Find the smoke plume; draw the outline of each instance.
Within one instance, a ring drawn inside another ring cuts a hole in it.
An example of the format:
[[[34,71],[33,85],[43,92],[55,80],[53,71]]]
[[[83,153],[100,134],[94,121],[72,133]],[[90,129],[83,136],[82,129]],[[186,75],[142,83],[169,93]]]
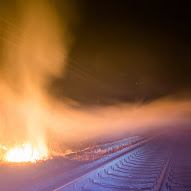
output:
[[[65,57],[70,49],[72,36],[69,31],[68,20],[64,24],[60,24],[58,16],[53,6],[46,1],[40,0],[36,1],[33,0],[29,1],[20,1],[21,18],[20,27],[20,41],[13,41],[13,35],[7,34],[2,46],[2,50],[0,74],[0,144],[7,146],[29,142],[43,149],[56,151],[56,144],[60,147],[64,144],[87,142],[100,137],[113,135],[120,136],[132,133],[138,133],[155,129],[159,129],[162,127],[168,127],[186,125],[190,124],[191,100],[186,98],[180,99],[171,97],[165,98],[148,103],[122,103],[111,106],[80,107],[76,109],[66,102],[62,102],[50,96],[47,91],[52,78],[63,74],[64,69]]]

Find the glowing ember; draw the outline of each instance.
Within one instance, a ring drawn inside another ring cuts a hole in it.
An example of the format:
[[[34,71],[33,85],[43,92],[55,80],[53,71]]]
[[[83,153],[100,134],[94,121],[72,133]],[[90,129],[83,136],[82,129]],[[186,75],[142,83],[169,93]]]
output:
[[[40,152],[39,149],[35,148],[31,148],[33,147],[28,143],[27,144],[23,144],[23,146],[21,147],[16,147],[12,149],[8,150],[8,152],[6,154],[5,160],[9,162],[35,162],[39,160],[46,160],[47,156],[48,155],[44,152]]]

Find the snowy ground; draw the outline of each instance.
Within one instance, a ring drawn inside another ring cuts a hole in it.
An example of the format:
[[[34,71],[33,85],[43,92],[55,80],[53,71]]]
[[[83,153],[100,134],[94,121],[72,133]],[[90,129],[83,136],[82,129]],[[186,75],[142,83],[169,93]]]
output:
[[[0,190],[7,191],[17,190],[22,191],[47,191],[51,190],[68,191],[97,191],[130,190],[158,190],[158,188],[163,191],[191,191],[191,157],[190,148],[191,142],[190,138],[186,139],[181,137],[178,139],[168,135],[166,136],[154,137],[146,139],[136,136],[113,142],[95,146],[69,156],[67,158],[59,157],[43,162],[39,162],[35,164],[11,165],[5,165],[1,164],[0,169]],[[94,160],[95,156],[97,152],[99,156],[98,159]]]
[[[93,166],[103,162],[111,157],[111,154],[115,155],[116,152],[130,147],[134,144],[143,139],[142,137],[134,136],[110,143],[108,143],[101,145],[94,146],[84,151],[73,154],[66,157],[65,158],[61,157],[54,158],[54,159],[42,162],[38,162],[34,164],[21,164],[23,165],[17,164],[0,164],[0,190],[6,191],[19,190],[38,190],[52,184],[56,181],[64,178],[62,177],[68,177],[69,174],[77,174],[84,170],[84,164],[86,169],[93,167]],[[99,160],[94,161],[99,158]]]
[[[159,139],[143,145],[129,152],[124,155],[120,156],[114,160],[82,176],[69,184],[64,184],[66,185],[60,187],[59,191],[65,191],[72,190],[70,191],[79,190],[77,191],[84,190],[98,191],[125,190],[152,190],[155,188],[162,173],[170,152],[172,148],[169,144],[167,147],[165,142],[161,144]]]

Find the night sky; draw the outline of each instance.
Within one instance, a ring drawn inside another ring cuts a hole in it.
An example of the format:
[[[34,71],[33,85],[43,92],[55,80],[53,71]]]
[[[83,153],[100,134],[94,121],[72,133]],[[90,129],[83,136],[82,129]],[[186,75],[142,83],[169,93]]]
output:
[[[70,64],[83,71],[88,73],[88,75],[81,73],[68,65],[67,69],[85,77],[81,78],[73,73],[68,71],[65,79],[59,82],[60,87],[63,87],[63,94],[83,103],[109,103],[115,101],[141,101],[153,99],[163,96],[174,94],[184,91],[189,91],[191,83],[190,67],[191,55],[191,41],[190,36],[191,32],[190,23],[191,16],[189,7],[186,3],[167,3],[163,1],[155,3],[147,1],[100,1],[85,1],[77,1],[79,9],[80,21],[75,31],[75,41],[71,51],[69,57],[86,68],[83,68],[71,61]],[[89,75],[93,76],[92,79]]]
[[[65,5],[69,3],[75,5],[75,14],[71,11],[70,15],[73,15],[75,22],[71,26],[70,30],[73,36],[73,42],[68,56],[65,76],[55,79],[49,91],[61,99],[66,96],[83,104],[109,104],[117,102],[131,102],[152,100],[164,96],[176,94],[180,92],[189,92],[191,83],[190,67],[191,55],[191,41],[190,37],[191,31],[190,23],[191,17],[190,7],[186,3],[181,1],[177,2],[172,1],[167,3],[166,1],[154,2],[152,1],[100,0],[93,1],[87,0],[70,1],[56,0],[52,2],[55,6],[62,21],[65,16]],[[1,0],[1,9],[14,10],[15,6],[15,0],[3,1]],[[16,14],[19,15],[18,9]]]

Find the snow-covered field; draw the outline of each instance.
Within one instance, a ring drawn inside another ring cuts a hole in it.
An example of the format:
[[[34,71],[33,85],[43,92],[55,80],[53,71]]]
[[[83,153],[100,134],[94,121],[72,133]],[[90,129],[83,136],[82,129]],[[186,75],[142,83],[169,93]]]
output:
[[[80,191],[83,190],[100,191],[123,190],[154,190],[162,173],[170,152],[172,147],[163,143],[161,145],[160,140],[156,140],[156,141],[145,144],[143,146],[139,147],[131,152],[121,156],[114,160],[82,176],[69,184],[64,184],[66,185],[60,187],[58,190],[63,191],[71,191],[76,190]]]
[[[134,144],[143,139],[142,137],[135,136],[112,142],[101,145],[97,145],[77,153],[71,154],[65,157],[56,157],[50,160],[38,162],[34,164],[8,164],[0,163],[0,190],[6,191],[19,190],[34,190],[34,189],[38,190],[52,184],[56,181],[60,180],[73,174],[73,176],[79,173],[85,169],[92,168],[92,167],[105,161],[116,154],[117,151],[123,150],[129,148]],[[100,160],[94,160],[98,158]]]
[[[179,142],[177,139],[172,140],[167,136],[152,137],[147,139],[136,136],[104,144],[97,145],[77,153],[74,154],[81,157],[70,158],[68,157],[59,157],[42,162],[37,162],[36,164],[8,165],[1,164],[0,169],[0,190],[7,191],[17,190],[20,191],[49,191],[53,190],[66,191],[97,191],[130,190],[139,190],[186,191],[191,190],[190,177],[191,179],[191,157],[189,143],[183,144],[185,140],[181,138]],[[103,157],[93,160],[92,155],[96,155],[96,153]],[[82,160],[86,155],[90,155],[90,160]]]
[[[74,160],[75,159],[81,161],[90,161],[95,160],[101,158],[102,158],[111,154],[119,151],[127,147],[129,147],[143,139],[143,137],[137,136],[133,136],[131,137],[126,138],[116,141],[115,141],[108,143],[98,145],[90,147],[87,148],[82,151],[66,155],[66,158]]]

